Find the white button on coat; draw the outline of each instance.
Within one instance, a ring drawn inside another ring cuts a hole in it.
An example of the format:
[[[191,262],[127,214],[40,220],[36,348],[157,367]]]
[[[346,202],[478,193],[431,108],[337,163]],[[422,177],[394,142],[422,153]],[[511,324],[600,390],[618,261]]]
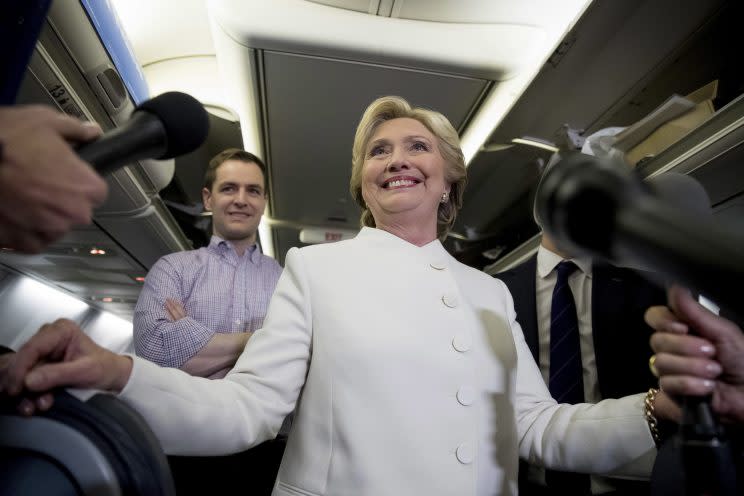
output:
[[[438,270],[444,270],[446,267],[444,260],[435,260],[431,262],[430,261],[430,266],[435,269]]]
[[[474,458],[474,453],[473,449],[469,443],[463,443],[457,447],[456,452],[456,456],[459,461],[463,464],[469,464],[473,462]]]
[[[456,294],[452,293],[447,293],[449,294],[445,294],[442,298],[443,303],[448,307],[453,308],[457,307],[459,303],[459,300]]]
[[[455,335],[452,341],[452,344],[455,350],[459,352],[465,352],[471,349],[471,340],[469,335],[464,333],[460,333]]]
[[[475,392],[473,388],[469,386],[462,386],[457,392],[456,396],[459,403],[465,406],[469,406],[474,402],[475,396]]]

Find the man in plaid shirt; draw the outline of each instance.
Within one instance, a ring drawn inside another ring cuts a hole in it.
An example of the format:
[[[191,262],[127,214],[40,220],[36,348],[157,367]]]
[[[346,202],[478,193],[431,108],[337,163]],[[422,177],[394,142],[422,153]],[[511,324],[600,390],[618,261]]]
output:
[[[262,254],[256,243],[256,232],[266,204],[265,165],[256,155],[238,149],[228,149],[218,154],[211,160],[207,169],[202,193],[205,209],[212,212],[213,234],[208,247],[166,255],[155,264],[147,276],[134,313],[134,341],[137,354],[162,366],[179,368],[191,374],[211,378],[222,378],[232,368],[253,332],[261,327],[270,300],[282,269],[275,260]]]

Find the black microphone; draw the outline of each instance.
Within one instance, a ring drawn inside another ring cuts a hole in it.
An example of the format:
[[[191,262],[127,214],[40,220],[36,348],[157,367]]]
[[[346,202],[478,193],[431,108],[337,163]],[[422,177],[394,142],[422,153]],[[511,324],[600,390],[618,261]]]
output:
[[[142,103],[133,112],[130,118],[125,124],[106,133],[96,140],[79,146],[76,151],[81,158],[91,164],[100,174],[107,174],[128,163],[144,158],[168,159],[193,151],[205,141],[209,130],[209,121],[205,108],[193,97],[181,92],[167,92]]]
[[[696,290],[728,309],[739,309],[741,304],[739,291],[744,275],[744,263],[742,225],[728,224],[684,204],[684,199],[672,201],[662,197],[676,193],[656,191],[626,166],[620,168],[613,160],[574,153],[558,162],[546,172],[540,184],[536,205],[544,230],[562,247],[573,253],[586,255],[607,260],[616,265],[642,267],[655,272],[669,282],[676,282]]]
[[[709,221],[713,222],[711,203],[709,196],[703,186],[691,176],[673,172],[667,172],[662,174],[646,179],[643,187],[649,189],[649,193],[658,199],[678,208],[682,211],[690,211],[699,213],[701,217],[705,216]],[[627,268],[654,273],[655,267],[644,266],[640,260],[625,260],[620,265]],[[663,285],[667,280],[659,276],[655,281]],[[646,273],[645,277],[653,279],[653,274]]]

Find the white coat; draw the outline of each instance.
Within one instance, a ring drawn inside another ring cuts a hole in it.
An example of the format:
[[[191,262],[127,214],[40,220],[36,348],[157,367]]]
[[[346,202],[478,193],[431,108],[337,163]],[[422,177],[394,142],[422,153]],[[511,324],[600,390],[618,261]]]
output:
[[[354,240],[290,250],[264,323],[225,380],[211,381],[136,359],[131,379],[120,396],[144,415],[169,454],[221,454],[240,451],[274,436],[288,413],[298,407],[274,491],[274,496],[515,495],[519,455],[558,468],[633,476],[649,475],[654,444],[642,413],[643,394],[591,405],[558,405],[551,399],[516,321],[511,296],[502,282],[454,260],[437,240],[420,248],[379,229],[364,228]]]

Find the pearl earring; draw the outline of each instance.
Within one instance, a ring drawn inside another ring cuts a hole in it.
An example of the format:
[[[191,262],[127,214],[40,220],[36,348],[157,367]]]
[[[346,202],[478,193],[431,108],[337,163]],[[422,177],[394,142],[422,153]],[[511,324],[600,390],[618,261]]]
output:
[[[448,193],[446,192],[445,191],[442,195],[440,202],[441,203],[443,204],[447,202],[448,200]]]

